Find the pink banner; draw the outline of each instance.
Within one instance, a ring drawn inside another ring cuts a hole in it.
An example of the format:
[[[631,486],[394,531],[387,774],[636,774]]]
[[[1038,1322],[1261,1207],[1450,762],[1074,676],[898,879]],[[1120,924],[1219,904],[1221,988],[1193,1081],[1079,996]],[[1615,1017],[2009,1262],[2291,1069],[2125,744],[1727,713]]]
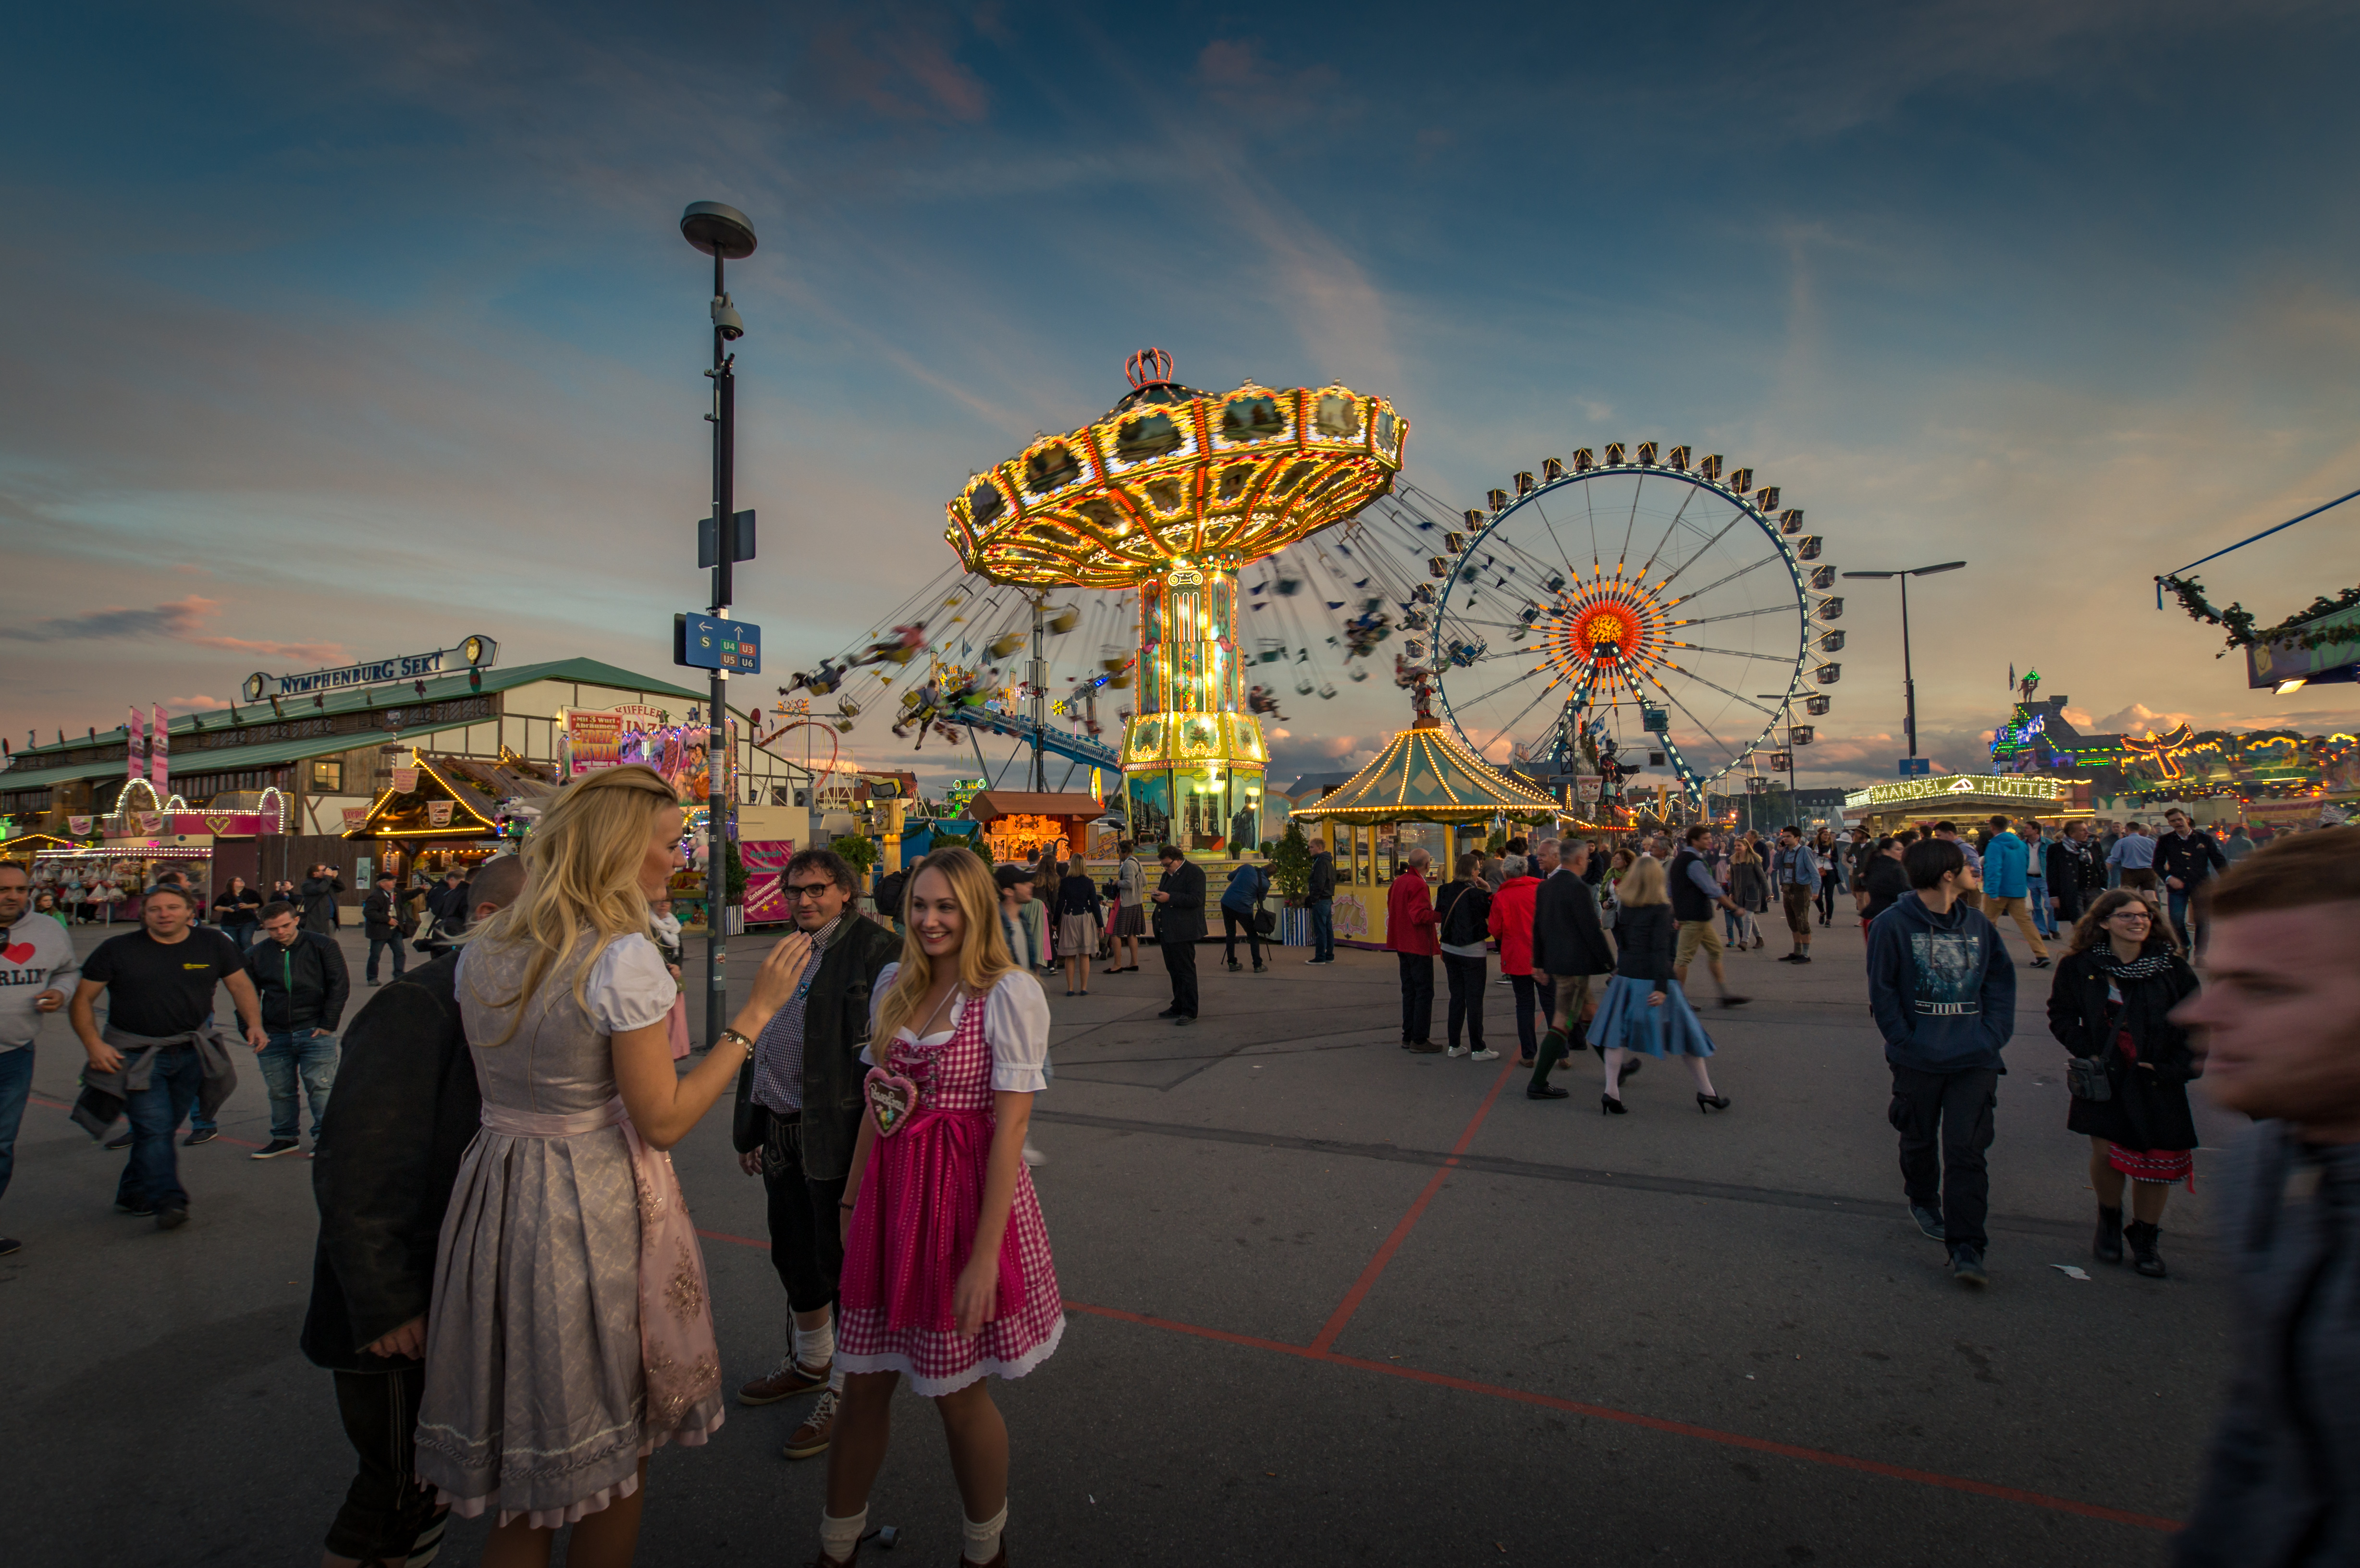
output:
[[[148,772],[143,717],[137,706],[128,709],[127,734],[126,780],[141,779]]]
[[[150,768],[150,780],[159,802],[168,801],[170,798],[169,784],[169,753],[168,717],[159,704],[153,708],[153,721],[149,748]]]
[[[786,923],[792,920],[792,906],[783,890],[786,866],[796,851],[796,843],[791,840],[741,841],[738,847],[747,876],[743,892],[745,922],[748,925]]]

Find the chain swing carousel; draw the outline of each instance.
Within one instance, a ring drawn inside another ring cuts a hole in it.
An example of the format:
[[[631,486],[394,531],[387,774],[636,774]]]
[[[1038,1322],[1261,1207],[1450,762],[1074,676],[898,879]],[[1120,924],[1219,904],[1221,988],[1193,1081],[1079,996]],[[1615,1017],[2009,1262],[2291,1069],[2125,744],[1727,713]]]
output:
[[[1250,381],[1227,393],[1208,394],[1174,382],[1170,355],[1152,348],[1131,356],[1125,368],[1132,388],[1100,419],[1066,434],[1041,437],[1022,452],[975,476],[948,506],[947,538],[967,571],[995,583],[1043,589],[1137,590],[1137,705],[1122,735],[1123,811],[1131,836],[1213,856],[1236,853],[1260,842],[1267,746],[1240,649],[1240,571],[1351,517],[1392,488],[1409,426],[1386,399],[1337,386],[1275,390]]]

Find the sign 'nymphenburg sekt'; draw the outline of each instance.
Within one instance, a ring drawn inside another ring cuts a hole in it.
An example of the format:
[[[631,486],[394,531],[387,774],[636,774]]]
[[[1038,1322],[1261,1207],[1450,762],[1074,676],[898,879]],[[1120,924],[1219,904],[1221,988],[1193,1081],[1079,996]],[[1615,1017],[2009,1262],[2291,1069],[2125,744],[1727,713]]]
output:
[[[429,677],[465,668],[486,669],[496,662],[497,644],[486,637],[470,636],[456,647],[291,675],[251,674],[243,684],[244,700],[257,702],[271,696],[294,696]]]

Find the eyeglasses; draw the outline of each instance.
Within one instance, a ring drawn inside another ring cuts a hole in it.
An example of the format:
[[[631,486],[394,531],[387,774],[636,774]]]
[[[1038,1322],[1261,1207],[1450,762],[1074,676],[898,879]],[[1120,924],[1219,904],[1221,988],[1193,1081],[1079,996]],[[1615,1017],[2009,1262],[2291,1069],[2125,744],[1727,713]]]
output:
[[[800,885],[786,885],[783,890],[790,898],[800,901],[805,899],[815,900],[836,886],[831,880]]]
[[[2138,923],[2152,923],[2152,915],[2147,911],[2125,909],[2114,911],[2109,918],[2111,920],[2133,921]]]

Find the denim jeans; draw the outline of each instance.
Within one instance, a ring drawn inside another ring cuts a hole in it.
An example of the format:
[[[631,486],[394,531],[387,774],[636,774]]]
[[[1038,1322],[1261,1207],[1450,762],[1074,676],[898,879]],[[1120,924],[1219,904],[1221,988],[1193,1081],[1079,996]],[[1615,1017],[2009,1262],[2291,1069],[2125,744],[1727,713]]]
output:
[[[298,1088],[309,1098],[313,1138],[316,1142],[335,1073],[338,1053],[336,1038],[322,1030],[273,1031],[257,1061],[268,1090],[271,1115],[270,1138],[275,1141],[294,1141],[298,1138],[301,1109]]]
[[[406,944],[399,935],[388,938],[369,938],[365,978],[371,985],[377,983],[380,952],[390,949],[393,978],[399,979],[404,975],[406,965]]]
[[[148,1087],[132,1094],[126,1104],[134,1140],[118,1187],[116,1202],[133,1208],[186,1208],[190,1199],[178,1176],[172,1134],[195,1102],[202,1077],[202,1062],[194,1047],[180,1046],[157,1050],[151,1060]]]
[[[2189,919],[2192,888],[2166,888],[2169,918],[2172,928],[2178,936],[2183,952],[2196,952],[2196,945]]]
[[[13,1151],[24,1111],[27,1104],[34,1063],[34,1047],[30,1045],[0,1052],[0,1194],[4,1196],[13,1172]]]
[[[1333,898],[1308,899],[1311,941],[1314,950],[1314,959],[1332,960],[1334,956]]]
[[[2037,927],[2044,937],[2054,938],[2057,934],[2055,916],[2049,907],[2049,901],[2045,877],[2027,877],[2027,898],[2031,905]]]

